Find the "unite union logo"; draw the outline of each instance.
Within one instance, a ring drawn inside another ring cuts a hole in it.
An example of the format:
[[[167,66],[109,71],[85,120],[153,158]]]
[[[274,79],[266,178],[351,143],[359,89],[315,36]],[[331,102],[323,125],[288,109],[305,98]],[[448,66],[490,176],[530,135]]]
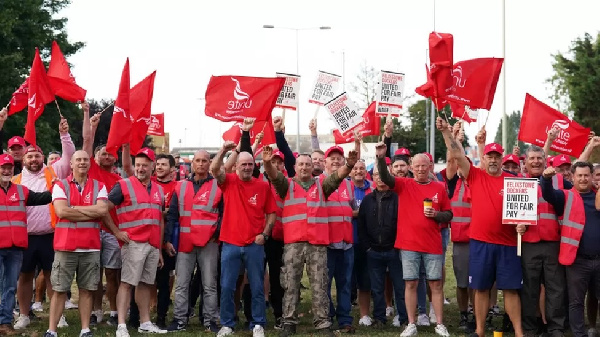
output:
[[[240,84],[239,80],[232,77],[231,76],[231,80],[236,83],[233,93],[234,100],[230,100],[227,105],[227,113],[232,114],[236,114],[245,109],[251,108],[252,104],[252,100],[249,94],[242,90]]]

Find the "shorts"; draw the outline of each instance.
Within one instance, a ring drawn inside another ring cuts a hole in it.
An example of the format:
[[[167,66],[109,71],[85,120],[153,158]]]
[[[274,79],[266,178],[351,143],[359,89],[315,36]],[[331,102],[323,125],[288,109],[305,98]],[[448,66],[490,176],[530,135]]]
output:
[[[452,257],[454,274],[455,274],[457,287],[460,288],[469,288],[469,275],[468,271],[469,265],[469,242],[453,242],[453,253]]]
[[[469,245],[470,250],[469,255],[469,287],[476,290],[487,290],[491,289],[495,281],[498,290],[517,290],[522,288],[522,278],[521,259],[517,254],[517,247],[488,243],[471,239]]]
[[[71,285],[76,273],[77,275],[76,281],[79,288],[91,291],[97,290],[100,279],[100,251],[84,252],[57,251],[53,262],[50,280],[54,291],[66,293],[71,290]]]
[[[370,276],[367,263],[367,252],[363,249],[355,245],[353,272],[356,278],[356,283],[358,290],[363,291],[371,291]]]
[[[158,248],[152,246],[148,243],[141,243],[133,241],[130,241],[130,243],[123,245],[121,252],[122,262],[121,277],[121,281],[131,285],[136,286],[141,282],[149,285],[154,284],[159,260],[159,252]]]
[[[445,267],[446,260],[446,256],[447,248],[449,243],[450,235],[450,228],[446,227],[441,229],[442,246],[443,252],[443,264]]]
[[[24,250],[23,257],[23,262],[21,268],[21,273],[33,273],[37,268],[49,272],[53,269],[54,254],[53,241],[54,233],[49,234],[39,235],[28,235],[28,248]]]
[[[109,269],[120,269],[122,265],[121,256],[121,248],[118,241],[115,236],[110,233],[105,231],[100,231],[101,241],[101,267]]]
[[[443,254],[431,254],[427,253],[402,250],[400,253],[400,257],[402,262],[403,276],[404,280],[410,281],[419,279],[419,275],[421,263],[423,261],[425,272],[425,278],[430,281],[441,280],[442,278],[443,258]]]

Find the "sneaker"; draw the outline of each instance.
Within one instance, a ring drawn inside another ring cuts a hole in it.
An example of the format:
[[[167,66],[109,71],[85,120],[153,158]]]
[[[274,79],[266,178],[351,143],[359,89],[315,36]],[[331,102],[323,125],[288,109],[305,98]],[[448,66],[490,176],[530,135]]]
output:
[[[469,314],[473,314],[473,307],[470,303],[468,306],[468,310],[467,310]]]
[[[274,329],[277,330],[282,330],[283,328],[283,322],[282,317],[278,317],[280,318],[276,318],[276,322],[274,326]]]
[[[431,324],[437,324],[437,317],[434,310],[433,311],[433,307],[431,307],[429,315],[429,320]]]
[[[96,315],[92,313],[90,317],[90,320],[89,325],[92,327],[97,326],[98,323]]]
[[[390,306],[391,307],[386,307],[386,317],[390,317],[394,315],[394,308]]]
[[[34,311],[30,309],[28,315],[30,319],[30,321],[41,321],[41,318],[35,315]]]
[[[78,305],[71,302],[71,300],[67,300],[65,303],[65,308],[66,310],[73,309],[77,309],[78,307]]]
[[[265,337],[264,330],[263,326],[257,325],[253,328],[252,335],[254,337]]]
[[[296,334],[296,325],[290,324],[284,324],[282,330],[279,335],[279,337],[288,337],[293,335]]]
[[[166,326],[166,321],[165,317],[157,317],[156,325],[161,329],[166,330],[167,324]]]
[[[440,336],[445,337],[449,337],[450,335],[448,332],[447,328],[442,324],[437,324],[435,328],[435,333]]]
[[[14,328],[15,330],[19,330],[26,329],[27,327],[30,323],[30,318],[27,316],[23,315],[19,315],[19,317],[16,322],[15,321]]]
[[[393,320],[392,325],[395,327],[401,327],[401,322],[399,320],[399,315],[396,315]]]
[[[35,312],[43,312],[43,307],[41,302],[35,302],[31,307],[31,309]]]
[[[126,327],[118,327],[116,331],[116,337],[130,337],[130,336]]]
[[[97,320],[97,323],[101,323],[103,320],[103,312],[100,308],[99,310],[92,311],[92,314],[96,316]]]
[[[458,329],[462,331],[467,331],[468,329],[468,319],[467,315],[465,315],[461,314],[460,319],[459,326],[458,324]]]
[[[57,325],[58,328],[62,328],[67,327],[69,326],[64,315],[62,315]]]
[[[369,316],[365,315],[359,321],[359,325],[364,326],[371,326],[373,323],[372,319]]]
[[[165,329],[170,332],[175,331],[185,331],[186,329],[186,325],[183,321],[179,320],[173,320],[170,325]]]
[[[596,329],[594,328],[590,328],[587,333],[588,337],[598,337],[598,334]]]
[[[205,332],[211,332],[215,333],[219,332],[219,327],[216,322],[212,321],[209,323],[210,324],[205,326]]]
[[[86,332],[82,334],[81,333],[79,337],[93,337],[93,333],[91,331],[87,331],[89,332]]]
[[[154,324],[149,322],[146,323],[142,324],[141,324],[137,331],[140,333],[152,333],[161,334],[165,334],[169,331],[161,329]]]
[[[107,325],[112,326],[117,326],[118,324],[118,316],[114,315],[114,317],[112,314],[106,322]]]
[[[356,330],[352,325],[347,325],[340,327],[340,329],[336,330],[336,332],[344,334],[353,334],[357,331]]]
[[[217,337],[221,337],[231,335],[234,333],[232,328],[223,326],[218,332],[216,336]]]
[[[419,314],[417,320],[417,325],[420,326],[430,326],[430,322],[429,317],[425,314]]]
[[[413,323],[409,323],[401,334],[400,336],[403,337],[416,336],[417,334],[417,326]]]
[[[46,331],[44,335],[44,337],[56,337],[58,336],[53,334],[49,331]]]
[[[451,304],[450,299],[449,298],[445,298],[444,301],[444,305],[448,305]]]
[[[495,305],[489,310],[496,316],[501,316],[501,312],[499,307],[497,306],[499,305]]]

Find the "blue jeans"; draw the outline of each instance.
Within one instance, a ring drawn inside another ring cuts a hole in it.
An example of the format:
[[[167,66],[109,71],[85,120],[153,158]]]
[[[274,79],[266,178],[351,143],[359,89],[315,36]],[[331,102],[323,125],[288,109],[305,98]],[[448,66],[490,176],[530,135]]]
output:
[[[23,259],[23,250],[16,248],[5,248],[0,250],[0,265],[2,269],[2,292],[0,302],[0,324],[12,324],[13,320],[13,311],[15,304],[15,293],[17,286],[17,282]]]
[[[236,289],[236,285],[242,262],[246,269],[252,297],[251,303],[252,319],[250,323],[250,329],[257,325],[265,327],[266,323],[266,309],[264,291],[264,263],[265,255],[263,246],[253,243],[247,246],[238,246],[226,243],[223,243],[221,255],[221,283],[220,316],[222,326],[234,328],[235,324],[234,320],[235,312],[234,294]]]
[[[427,314],[427,289],[426,278],[425,267],[423,261],[421,261],[419,279],[417,290],[417,292],[418,314]]]
[[[408,321],[407,313],[405,305],[405,285],[402,272],[402,267],[397,249],[384,252],[378,252],[371,250],[367,252],[368,262],[368,268],[371,285],[371,292],[374,304],[373,311],[373,315],[375,319],[384,323],[386,322],[386,304],[384,295],[386,270],[388,267],[393,286],[396,307],[400,322],[403,323]]]
[[[351,315],[351,282],[354,259],[354,247],[346,250],[338,249],[327,249],[328,285],[328,293],[330,305],[330,309],[329,313],[330,317],[337,316],[338,324],[340,328],[345,326],[352,325],[353,319]],[[333,278],[335,278],[337,294],[337,307],[335,310],[331,295],[331,286]]]

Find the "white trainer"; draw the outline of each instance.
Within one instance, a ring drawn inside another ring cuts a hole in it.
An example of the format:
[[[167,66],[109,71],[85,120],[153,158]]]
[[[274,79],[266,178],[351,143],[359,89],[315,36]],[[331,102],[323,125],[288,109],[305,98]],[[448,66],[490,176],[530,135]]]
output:
[[[420,326],[430,326],[430,324],[429,317],[426,315],[428,314],[419,314],[417,320],[417,325]]]
[[[118,327],[116,331],[116,337],[130,337],[130,336],[126,327],[122,326],[120,327]]]
[[[359,321],[359,325],[366,326],[371,326],[373,324],[372,320],[369,316],[365,315]]]
[[[140,325],[139,329],[138,327],[138,332],[141,333],[150,333],[161,334],[165,334],[169,331],[161,329],[159,327],[154,324],[150,322],[146,322],[146,323]]]
[[[442,324],[437,324],[435,328],[435,331],[437,335],[444,337],[449,337],[450,335],[446,327]]]
[[[217,337],[222,337],[231,335],[234,333],[232,329],[229,327],[227,327],[223,326],[219,331],[216,336]]]
[[[15,324],[14,325],[14,329],[17,330],[26,329],[27,327],[30,323],[30,318],[26,315],[19,315],[19,316]]]
[[[417,330],[417,326],[413,323],[411,323],[407,325],[407,326],[401,334],[400,336],[402,337],[406,337],[415,336],[418,334]]]
[[[429,315],[429,320],[431,324],[437,324],[437,317],[433,308],[434,307],[431,307]]]
[[[58,328],[62,328],[67,327],[69,326],[64,315],[62,315],[59,320],[58,324],[57,325]]]
[[[78,305],[71,302],[72,301],[68,299],[65,303],[65,309],[68,310],[73,309],[77,309],[78,307]]]
[[[253,327],[253,337],[265,337],[264,330],[263,326],[257,325]]]
[[[401,324],[399,320],[399,315],[396,315],[393,320],[392,325],[395,327],[401,327]]]
[[[390,317],[394,315],[394,307],[389,306],[391,307],[386,307],[386,317]]]
[[[43,311],[43,307],[41,302],[34,302],[31,308],[34,312],[41,312]]]

